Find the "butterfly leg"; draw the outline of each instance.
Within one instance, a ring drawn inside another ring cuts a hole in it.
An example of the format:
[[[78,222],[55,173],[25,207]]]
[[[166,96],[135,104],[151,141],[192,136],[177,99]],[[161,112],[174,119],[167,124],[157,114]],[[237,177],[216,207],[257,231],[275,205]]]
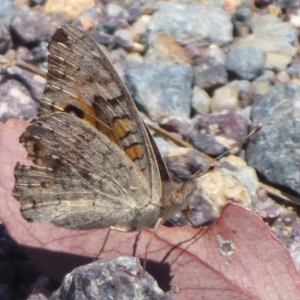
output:
[[[144,259],[143,266],[143,273],[145,273],[146,269],[146,264],[148,252],[149,247],[158,228],[161,224],[162,224],[163,220],[162,218],[158,218],[158,219],[154,227],[151,235],[148,242],[147,242],[146,246]]]
[[[106,244],[108,240],[110,233],[113,228],[108,228],[108,230],[106,236],[104,240],[101,248],[98,253],[93,260],[93,262],[96,261],[104,250]]]
[[[101,254],[104,250],[106,244],[108,240],[110,234],[112,230],[114,230],[122,232],[130,232],[130,230],[128,230],[125,228],[121,228],[110,226],[112,227],[109,227],[105,238],[101,248],[97,255],[94,259],[93,261],[97,261],[96,260]]]

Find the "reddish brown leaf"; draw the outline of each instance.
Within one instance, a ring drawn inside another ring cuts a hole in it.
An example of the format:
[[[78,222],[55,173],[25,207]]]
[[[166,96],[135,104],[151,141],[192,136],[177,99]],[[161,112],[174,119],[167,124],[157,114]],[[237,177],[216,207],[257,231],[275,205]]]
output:
[[[300,299],[300,278],[297,273],[288,251],[273,235],[268,228],[254,212],[237,205],[231,204],[226,206],[218,222],[210,228],[194,229],[185,227],[169,228],[160,226],[150,247],[147,264],[147,268],[155,277],[163,289],[167,291],[178,289],[177,293],[170,295],[175,299]],[[45,274],[54,279],[60,280],[62,276],[76,266],[90,261],[96,256],[103,244],[107,230],[79,231],[74,231],[58,228],[50,224],[29,223],[22,218],[19,212],[19,203],[10,195],[14,184],[13,169],[17,161],[25,161],[26,152],[18,142],[18,138],[26,126],[25,122],[11,120],[4,124],[0,125],[0,161],[1,168],[0,177],[0,218],[13,238],[23,246],[32,262]],[[151,230],[144,230],[141,234],[135,233],[125,233],[113,231],[110,235],[101,257],[112,258],[123,255],[135,255],[143,259],[145,251],[145,246],[151,234]]]

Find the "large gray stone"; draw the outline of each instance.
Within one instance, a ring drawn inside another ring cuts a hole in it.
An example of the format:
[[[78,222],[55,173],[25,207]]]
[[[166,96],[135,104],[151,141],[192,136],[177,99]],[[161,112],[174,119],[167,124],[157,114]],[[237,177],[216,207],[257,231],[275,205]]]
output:
[[[160,288],[152,276],[145,272],[145,275],[138,259],[133,257],[120,257],[110,261],[104,260],[98,261],[75,269],[70,273],[66,275],[61,286],[50,298],[52,300],[63,300],[67,299],[80,300],[116,299],[149,300],[172,300],[172,298],[166,295]]]
[[[158,2],[155,7],[155,12],[148,26],[147,32],[149,40],[155,39],[158,34],[164,33],[173,36],[178,43],[183,46],[190,44],[195,44],[198,46],[207,46],[213,43],[220,45],[225,45],[232,41],[232,25],[230,15],[222,9],[211,6],[190,5],[172,4],[173,3]]]
[[[246,152],[246,157],[249,164],[256,169],[272,183],[287,187],[300,194],[300,133],[300,88],[295,85],[292,84],[288,85],[279,85],[272,88],[269,93],[262,97],[254,103],[252,111],[252,116],[253,127],[260,123],[264,124],[262,130],[249,141]]]
[[[125,74],[125,81],[131,92],[131,93],[139,108],[145,112],[154,120],[161,117],[171,115],[186,118],[190,117],[192,92],[191,84],[193,74],[192,67],[188,64],[171,65],[163,63],[158,63],[129,70]]]
[[[254,47],[246,47],[244,48],[237,48],[230,50],[227,56],[226,60],[226,64],[227,70],[242,79],[251,80],[262,74],[264,71],[266,60],[266,53],[264,50]]]

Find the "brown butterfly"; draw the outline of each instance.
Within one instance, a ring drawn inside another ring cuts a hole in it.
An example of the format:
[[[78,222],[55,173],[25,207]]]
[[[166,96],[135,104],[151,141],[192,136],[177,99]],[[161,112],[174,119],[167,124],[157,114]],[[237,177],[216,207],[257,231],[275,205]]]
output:
[[[24,218],[32,221],[51,222],[59,226],[76,229],[87,229],[115,227],[125,231],[141,230],[146,227],[153,228],[159,221],[168,219],[176,212],[185,208],[189,196],[193,193],[195,186],[192,180],[181,183],[171,180],[163,159],[147,127],[142,120],[134,103],[127,89],[109,61],[94,41],[79,29],[68,25],[58,29],[49,43],[49,67],[46,86],[38,112],[38,118],[32,121],[20,139],[34,165],[17,164],[15,170],[16,181],[14,195],[21,205],[21,212]]]

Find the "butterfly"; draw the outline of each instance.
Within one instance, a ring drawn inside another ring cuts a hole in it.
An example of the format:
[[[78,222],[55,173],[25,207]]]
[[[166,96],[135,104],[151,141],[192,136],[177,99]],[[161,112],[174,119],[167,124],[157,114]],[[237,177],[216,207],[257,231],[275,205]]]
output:
[[[20,141],[27,150],[28,158],[34,162],[33,166],[18,162],[14,172],[16,181],[14,189],[14,196],[21,203],[21,215],[29,221],[50,222],[58,226],[79,230],[114,227],[126,231],[136,231],[146,228],[154,228],[159,220],[166,220],[187,206],[187,200],[196,188],[193,180],[177,182],[171,178],[153,137],[144,123],[127,89],[112,65],[99,47],[90,37],[80,30],[70,25],[66,25],[56,31],[49,44],[49,52],[47,82],[38,111],[37,118],[33,120],[21,136]]]

